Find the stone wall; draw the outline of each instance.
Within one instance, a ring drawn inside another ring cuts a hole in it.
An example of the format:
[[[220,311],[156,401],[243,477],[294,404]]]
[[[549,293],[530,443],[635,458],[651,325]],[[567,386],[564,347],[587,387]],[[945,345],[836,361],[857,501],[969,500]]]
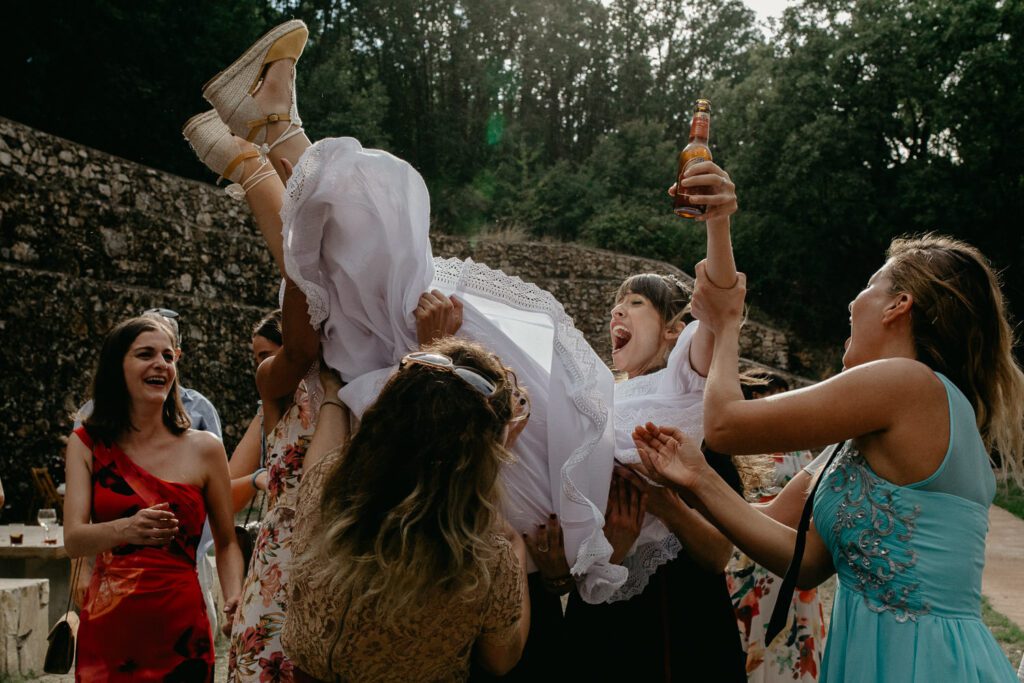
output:
[[[28,466],[46,464],[61,481],[63,438],[70,430],[72,412],[88,397],[88,384],[103,336],[119,320],[154,306],[180,311],[184,353],[181,371],[183,382],[207,395],[221,412],[229,453],[252,416],[256,399],[249,349],[250,326],[277,302],[277,281],[272,262],[244,206],[213,185],[188,180],[114,157],[0,118],[0,268],[4,290],[0,302],[0,401],[5,419],[0,424],[0,469],[9,501],[20,511],[28,494]],[[639,271],[667,271],[689,280],[687,275],[664,263],[566,244],[463,239],[437,235],[434,249],[439,255],[468,257],[542,285],[558,297],[597,350],[608,358],[607,315],[615,289],[624,277]],[[744,332],[744,354],[756,361],[785,370],[790,350],[784,333],[752,324]]]

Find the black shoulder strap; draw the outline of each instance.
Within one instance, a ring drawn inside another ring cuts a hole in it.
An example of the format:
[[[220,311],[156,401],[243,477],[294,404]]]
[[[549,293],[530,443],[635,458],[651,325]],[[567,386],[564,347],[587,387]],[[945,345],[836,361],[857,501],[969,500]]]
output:
[[[784,577],[765,635],[766,648],[782,630],[786,624],[801,565],[806,543],[806,538],[812,513],[815,495],[818,487],[827,474],[829,468],[837,455],[842,449],[843,443],[833,445],[833,451],[818,474],[804,505],[797,530],[797,535],[792,559]]]

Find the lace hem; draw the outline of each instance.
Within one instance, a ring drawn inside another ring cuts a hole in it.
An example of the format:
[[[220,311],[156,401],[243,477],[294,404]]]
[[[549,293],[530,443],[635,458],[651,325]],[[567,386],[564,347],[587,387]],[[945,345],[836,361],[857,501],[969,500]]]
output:
[[[623,565],[628,571],[628,577],[624,584],[609,598],[607,602],[615,602],[628,600],[642,593],[648,584],[651,576],[662,566],[676,558],[683,547],[674,534],[669,534],[660,541],[646,544],[637,547],[633,553],[624,559]]]
[[[521,310],[546,314],[554,323],[554,353],[570,381],[569,396],[575,409],[590,422],[586,440],[577,447],[560,468],[560,492],[571,502],[589,509],[593,520],[594,529],[582,542],[571,570],[577,581],[581,595],[588,602],[596,603],[606,601],[627,578],[626,570],[610,563],[612,548],[603,533],[604,518],[602,512],[580,490],[576,483],[576,472],[586,472],[588,462],[602,439],[609,421],[609,408],[597,387],[598,370],[596,364],[601,362],[559,302],[548,292],[534,284],[466,259],[434,257],[435,281],[459,290],[513,306]]]

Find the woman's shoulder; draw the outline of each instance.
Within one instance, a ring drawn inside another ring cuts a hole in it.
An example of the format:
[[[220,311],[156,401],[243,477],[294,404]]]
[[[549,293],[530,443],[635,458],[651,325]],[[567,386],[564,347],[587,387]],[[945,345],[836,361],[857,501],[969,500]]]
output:
[[[848,373],[865,375],[873,378],[882,377],[889,379],[895,379],[918,383],[925,382],[935,383],[939,381],[936,372],[924,363],[914,358],[902,357],[893,357],[874,360],[861,364],[843,372],[840,376]]]
[[[919,405],[919,399],[930,394],[945,397],[945,386],[937,373],[927,365],[915,359],[903,357],[894,357],[875,360],[858,365],[843,371],[822,383],[805,389],[814,392],[833,386],[837,389],[842,387],[854,401],[871,398],[876,401],[886,401],[904,407]]]
[[[225,458],[226,454],[224,449],[223,442],[215,435],[207,431],[190,429],[182,433],[181,437],[187,446],[189,451],[196,453],[200,458],[220,457]]]

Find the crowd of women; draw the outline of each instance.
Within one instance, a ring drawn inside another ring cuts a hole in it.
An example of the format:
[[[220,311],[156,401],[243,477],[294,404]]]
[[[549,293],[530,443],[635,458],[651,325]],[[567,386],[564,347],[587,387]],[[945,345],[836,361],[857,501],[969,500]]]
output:
[[[303,132],[294,90],[295,69],[308,33],[294,20],[271,30],[203,88],[214,109],[189,120],[183,132],[201,160],[245,199],[283,278],[280,311],[258,322],[252,340],[260,407],[229,463],[220,441],[191,427],[178,399],[175,338],[158,316],[132,318],[115,327],[102,345],[93,388],[94,411],[68,441],[65,540],[70,555],[97,557],[81,612],[77,680],[212,680],[214,656],[211,623],[196,579],[195,558],[204,520],[209,520],[224,603],[220,626],[229,637],[229,681],[429,681],[511,679],[651,680],[1013,681],[1012,667],[980,620],[980,587],[988,508],[994,496],[993,451],[1012,472],[1024,454],[1024,376],[1012,357],[1013,336],[996,276],[981,253],[964,243],[934,235],[894,240],[883,264],[852,302],[843,373],[814,386],[784,393],[756,381],[744,397],[738,357],[746,282],[734,265],[729,232],[737,194],[728,174],[712,162],[696,163],[670,190],[706,206],[707,258],[697,265],[694,291],[673,276],[638,274],[625,280],[614,298],[609,324],[617,381],[548,292],[480,264],[430,256],[429,198],[420,175],[401,159],[346,138],[310,142]],[[267,503],[247,568],[233,530],[233,516],[259,492]],[[779,454],[785,484],[754,505],[757,454]],[[840,580],[827,639],[813,587],[835,574]]]

